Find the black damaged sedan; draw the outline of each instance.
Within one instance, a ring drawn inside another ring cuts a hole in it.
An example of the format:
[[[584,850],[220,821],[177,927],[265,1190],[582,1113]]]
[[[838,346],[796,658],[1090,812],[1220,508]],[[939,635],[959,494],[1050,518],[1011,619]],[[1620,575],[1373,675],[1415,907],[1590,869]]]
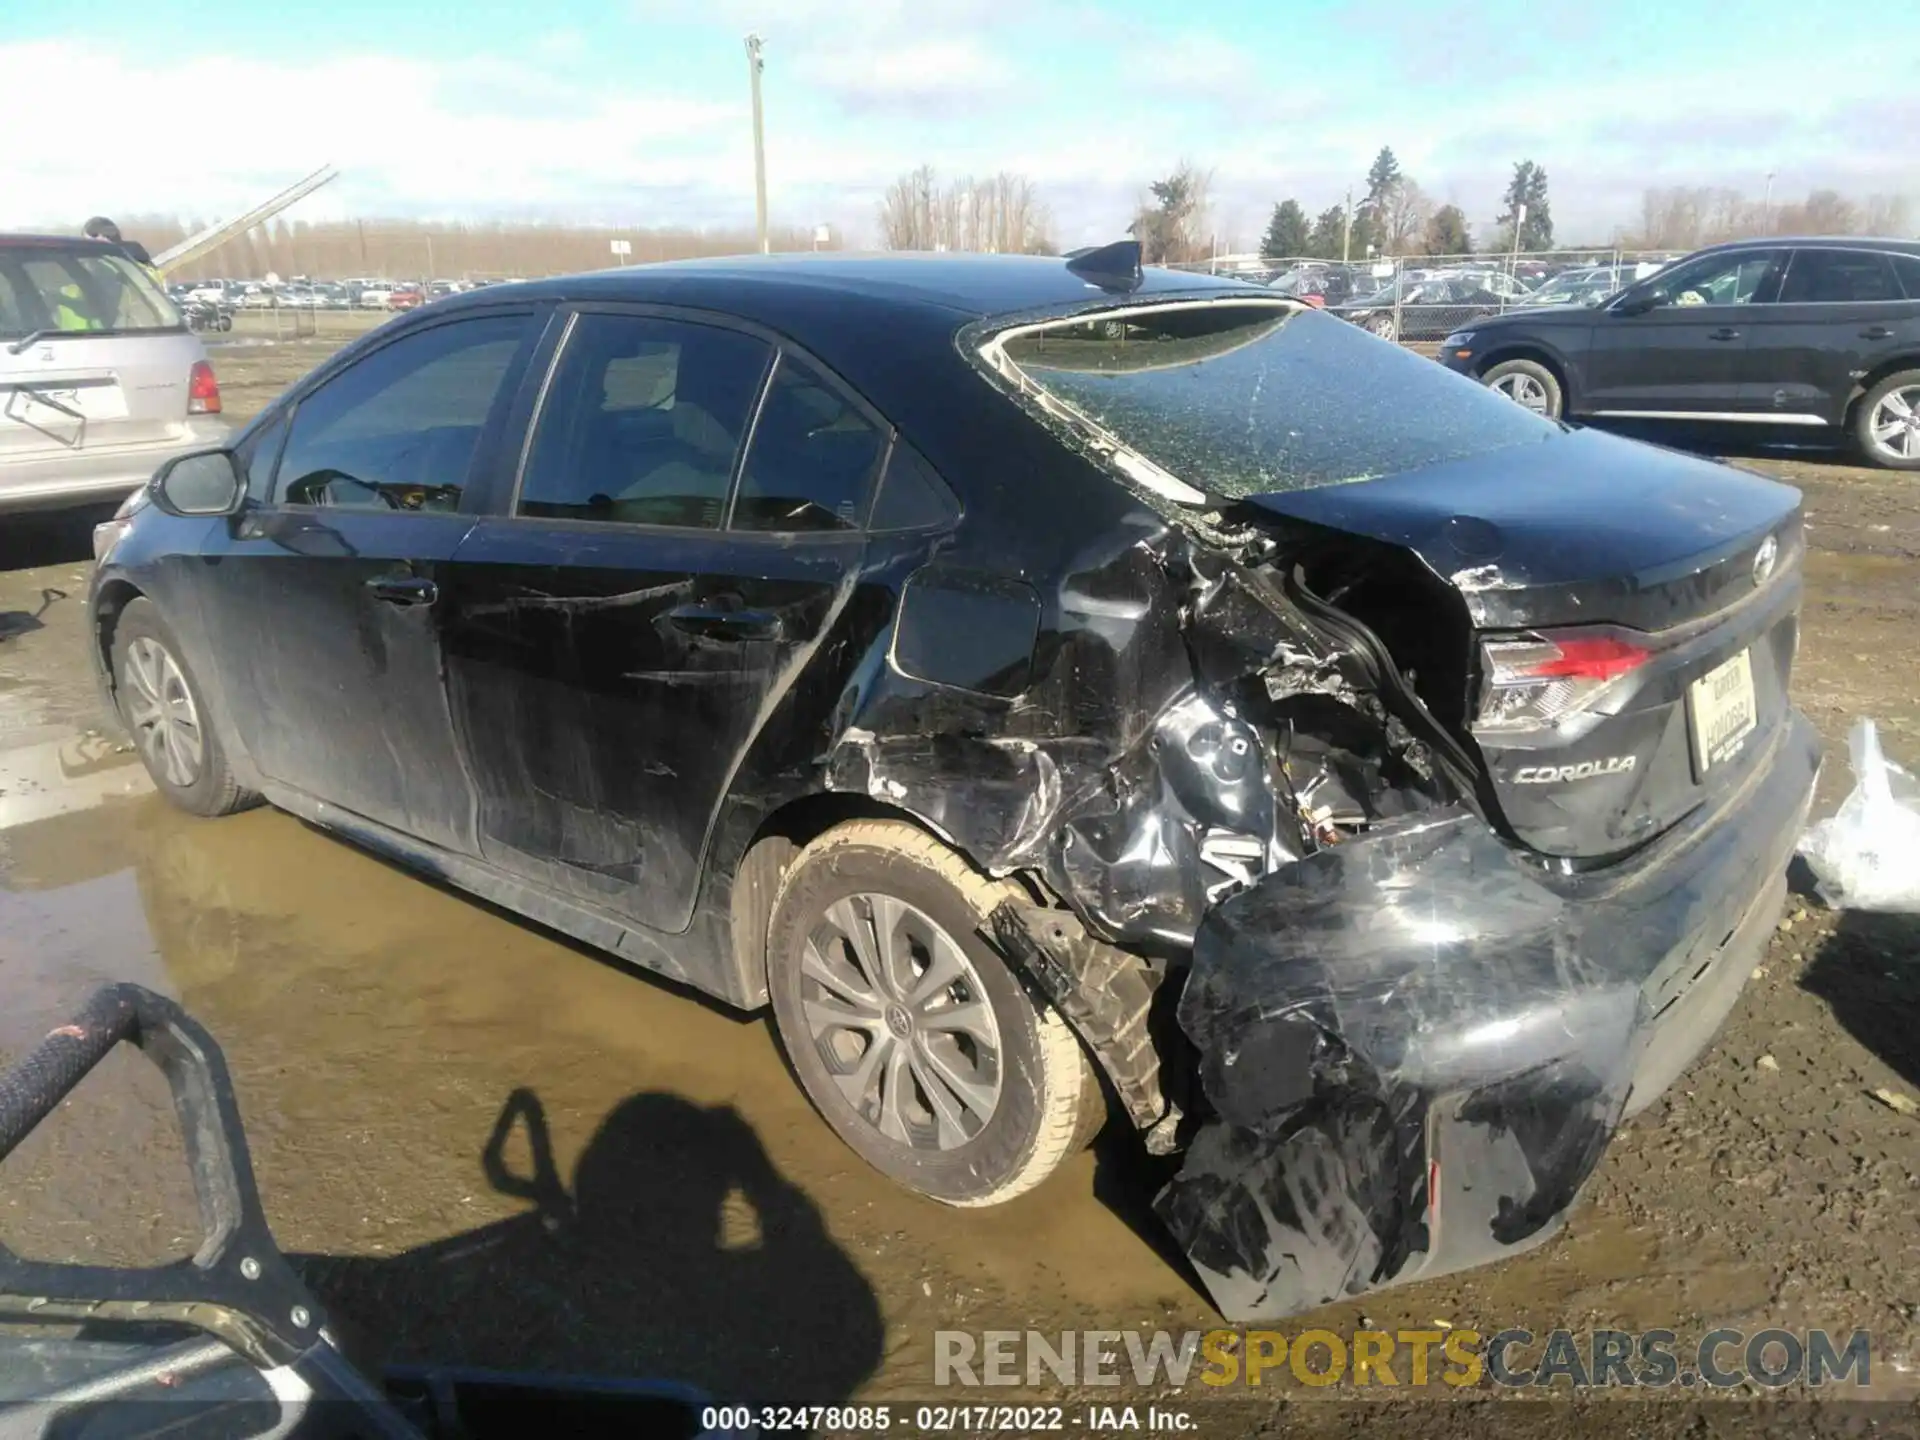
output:
[[[772,1021],[814,1106],[843,1141],[899,1183],[956,1206],[1000,1203],[1040,1182],[1109,1117],[1178,1164],[1156,1205],[1229,1318],[1261,1319],[1510,1254],[1550,1236],[1617,1127],[1670,1084],[1727,1015],[1774,919],[1819,759],[1812,730],[1788,702],[1803,562],[1799,493],[1721,466],[1558,424],[1302,303],[1224,279],[1146,270],[1126,244],[1074,257],[758,257],[643,267],[452,296],[367,336],[289,390],[226,451],[175,461],[100,534],[90,617],[103,686],[164,793],[212,817],[261,801]]]

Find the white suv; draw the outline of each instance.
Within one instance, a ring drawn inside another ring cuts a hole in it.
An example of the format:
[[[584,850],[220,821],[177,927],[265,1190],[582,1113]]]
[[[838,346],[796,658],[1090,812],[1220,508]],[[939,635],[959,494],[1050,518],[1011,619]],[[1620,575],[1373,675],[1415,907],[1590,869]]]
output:
[[[203,346],[149,274],[112,244],[78,238],[0,234],[0,513],[111,501],[142,486],[162,462],[180,453],[222,445],[230,430],[220,415],[221,395]]]

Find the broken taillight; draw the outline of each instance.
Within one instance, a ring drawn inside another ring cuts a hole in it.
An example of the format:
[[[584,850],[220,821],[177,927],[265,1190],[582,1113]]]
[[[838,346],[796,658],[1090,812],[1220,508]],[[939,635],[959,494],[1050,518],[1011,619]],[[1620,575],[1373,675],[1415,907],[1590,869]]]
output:
[[[201,359],[193,364],[190,372],[188,396],[188,414],[216,414],[221,412],[222,402],[219,387],[210,363]]]
[[[1474,729],[1511,733],[1549,728],[1568,715],[1593,709],[1596,702],[1645,664],[1652,652],[1629,632],[1591,628],[1575,631],[1536,634],[1481,643],[1484,683]]]

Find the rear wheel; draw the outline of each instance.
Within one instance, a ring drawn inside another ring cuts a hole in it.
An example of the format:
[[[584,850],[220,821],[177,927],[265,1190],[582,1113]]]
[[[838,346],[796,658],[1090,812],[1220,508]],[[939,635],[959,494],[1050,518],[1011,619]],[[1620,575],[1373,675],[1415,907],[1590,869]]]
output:
[[[1365,321],[1363,328],[1378,337],[1390,341],[1396,339],[1396,329],[1393,319],[1390,315],[1376,315]]]
[[[1856,411],[1855,438],[1866,458],[1878,466],[1902,470],[1920,470],[1920,369],[1899,372],[1885,378],[1865,394]]]
[[[1560,380],[1550,368],[1533,360],[1515,359],[1491,366],[1481,377],[1487,386],[1526,408],[1547,418],[1556,419],[1561,415],[1564,401]]]
[[[799,1081],[821,1116],[852,1149],[897,1183],[956,1207],[996,1205],[1035,1187],[1091,1137],[1105,1113],[1102,1092],[1070,1028],[981,937],[977,928],[1006,894],[931,837],[903,822],[860,821],[834,828],[807,846],[788,870],[769,925],[769,986],[777,1031]]]
[[[145,598],[135,598],[120,611],[114,628],[112,659],[116,698],[122,718],[156,787],[178,808],[203,816],[224,815],[257,803],[260,797],[236,783],[221,746],[206,697],[188,669],[178,643],[155,605]]]

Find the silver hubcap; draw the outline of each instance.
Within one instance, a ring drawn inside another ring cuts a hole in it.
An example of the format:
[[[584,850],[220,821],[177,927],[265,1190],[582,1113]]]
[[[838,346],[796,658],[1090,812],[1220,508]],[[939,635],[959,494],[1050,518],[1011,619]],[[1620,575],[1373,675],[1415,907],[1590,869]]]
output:
[[[204,741],[197,709],[178,663],[162,645],[147,636],[134,639],[127,648],[122,683],[129,725],[151,772],[178,788],[190,787],[199,777],[204,760]]]
[[[1870,420],[1870,432],[1875,446],[1892,458],[1904,460],[1920,458],[1920,385],[1890,392],[1876,404]]]
[[[830,905],[809,936],[803,958],[802,1004],[812,1043],[847,1103],[886,1139],[917,1149],[951,1150],[974,1139],[993,1116],[1003,1089],[1001,1033],[977,970],[950,934],[918,908],[887,895],[862,893]]]
[[[1492,388],[1532,411],[1543,414],[1548,412],[1548,393],[1544,384],[1535,376],[1517,372],[1501,376],[1493,382]]]

